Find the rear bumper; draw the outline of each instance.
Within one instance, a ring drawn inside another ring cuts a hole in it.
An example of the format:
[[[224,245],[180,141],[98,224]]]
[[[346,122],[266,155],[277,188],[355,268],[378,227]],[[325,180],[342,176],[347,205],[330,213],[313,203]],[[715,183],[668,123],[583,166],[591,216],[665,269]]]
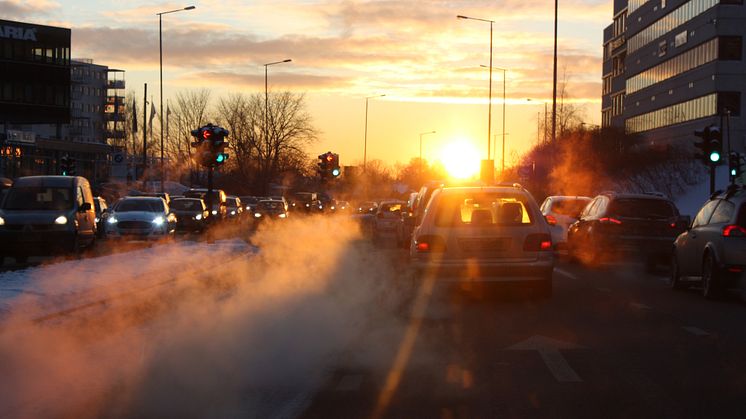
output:
[[[465,260],[451,261],[437,261],[418,259],[412,260],[412,266],[416,273],[423,277],[433,277],[442,282],[460,282],[464,281],[477,282],[518,282],[547,280],[551,277],[554,266],[554,257],[549,253],[533,261],[510,262]]]
[[[675,237],[656,237],[634,236],[615,236],[613,237],[604,237],[600,248],[604,251],[610,251],[618,254],[625,255],[656,256],[667,256],[671,254]]]

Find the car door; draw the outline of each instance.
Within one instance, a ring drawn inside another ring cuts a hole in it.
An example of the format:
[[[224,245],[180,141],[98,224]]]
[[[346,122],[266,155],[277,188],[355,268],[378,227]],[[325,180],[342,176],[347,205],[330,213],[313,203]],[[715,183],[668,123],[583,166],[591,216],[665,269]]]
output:
[[[91,193],[86,194],[82,185],[76,185],[76,214],[75,216],[78,222],[79,229],[79,233],[87,239],[92,238],[95,234],[95,211],[93,208],[93,199]],[[83,211],[81,209],[86,202],[92,207],[87,210]]]
[[[716,199],[706,203],[700,210],[692,223],[691,227],[679,241],[676,248],[680,271],[682,276],[697,276],[701,274],[701,264],[703,252],[707,242],[707,236],[709,236],[707,229],[708,224],[713,213],[720,200]]]

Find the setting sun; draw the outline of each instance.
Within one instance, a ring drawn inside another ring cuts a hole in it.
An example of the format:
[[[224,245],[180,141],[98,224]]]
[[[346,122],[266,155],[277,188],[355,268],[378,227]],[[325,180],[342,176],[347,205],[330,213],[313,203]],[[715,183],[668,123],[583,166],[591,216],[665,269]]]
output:
[[[478,174],[480,167],[480,156],[474,145],[470,142],[465,140],[458,140],[448,144],[443,149],[441,153],[441,160],[449,175],[454,178],[459,179],[468,179]]]

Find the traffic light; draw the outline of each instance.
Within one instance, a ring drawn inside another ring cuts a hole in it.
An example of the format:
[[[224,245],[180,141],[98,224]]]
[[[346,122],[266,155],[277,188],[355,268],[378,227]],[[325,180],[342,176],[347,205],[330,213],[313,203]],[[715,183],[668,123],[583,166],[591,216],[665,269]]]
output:
[[[719,127],[714,125],[709,125],[703,129],[695,131],[695,136],[701,138],[701,141],[695,141],[694,146],[702,151],[695,154],[695,158],[701,159],[705,164],[712,165],[717,165],[721,163],[723,150],[722,139],[722,134]]]
[[[341,170],[339,162],[339,155],[337,154],[332,154],[331,169],[331,175],[335,178],[340,176],[341,172]]]
[[[225,139],[229,134],[229,131],[224,128],[208,123],[207,125],[191,131],[191,135],[195,137],[195,141],[190,144],[195,149],[195,161],[202,166],[211,167],[223,165],[230,155],[224,151],[228,145]]]
[[[339,177],[341,173],[341,169],[339,163],[339,155],[329,151],[329,152],[319,155],[318,158],[319,159],[318,166],[319,175],[323,178],[327,178],[330,177],[334,178]]]
[[[731,152],[729,156],[729,174],[731,182],[735,181],[735,179],[740,177],[743,173],[741,162],[741,157],[740,153],[736,152]]]
[[[60,168],[63,176],[76,176],[76,170],[75,159],[66,154],[66,155],[62,156],[60,160]]]

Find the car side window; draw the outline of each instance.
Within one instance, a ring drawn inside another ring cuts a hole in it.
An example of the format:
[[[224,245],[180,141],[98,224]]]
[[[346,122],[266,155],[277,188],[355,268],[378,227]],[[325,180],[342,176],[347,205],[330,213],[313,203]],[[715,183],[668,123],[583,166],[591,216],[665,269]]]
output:
[[[600,198],[595,198],[594,200],[585,207],[581,214],[581,219],[585,219],[589,217],[593,212]]]
[[[599,217],[605,213],[608,206],[608,204],[609,200],[605,197],[600,197],[598,203],[594,209],[593,216],[595,217]]]
[[[708,223],[713,212],[719,201],[717,200],[712,200],[705,204],[696,216],[692,225],[692,228],[708,224]]]
[[[77,189],[76,197],[78,209],[79,208],[83,205],[84,201],[84,193],[82,189],[83,188],[79,186]]]
[[[732,218],[735,211],[735,205],[730,202],[725,200],[721,200],[720,203],[714,211],[710,219],[709,224],[715,224],[728,223]]]
[[[551,199],[547,198],[548,199],[545,199],[541,206],[540,211],[543,213],[541,214],[546,214],[551,208]]]

